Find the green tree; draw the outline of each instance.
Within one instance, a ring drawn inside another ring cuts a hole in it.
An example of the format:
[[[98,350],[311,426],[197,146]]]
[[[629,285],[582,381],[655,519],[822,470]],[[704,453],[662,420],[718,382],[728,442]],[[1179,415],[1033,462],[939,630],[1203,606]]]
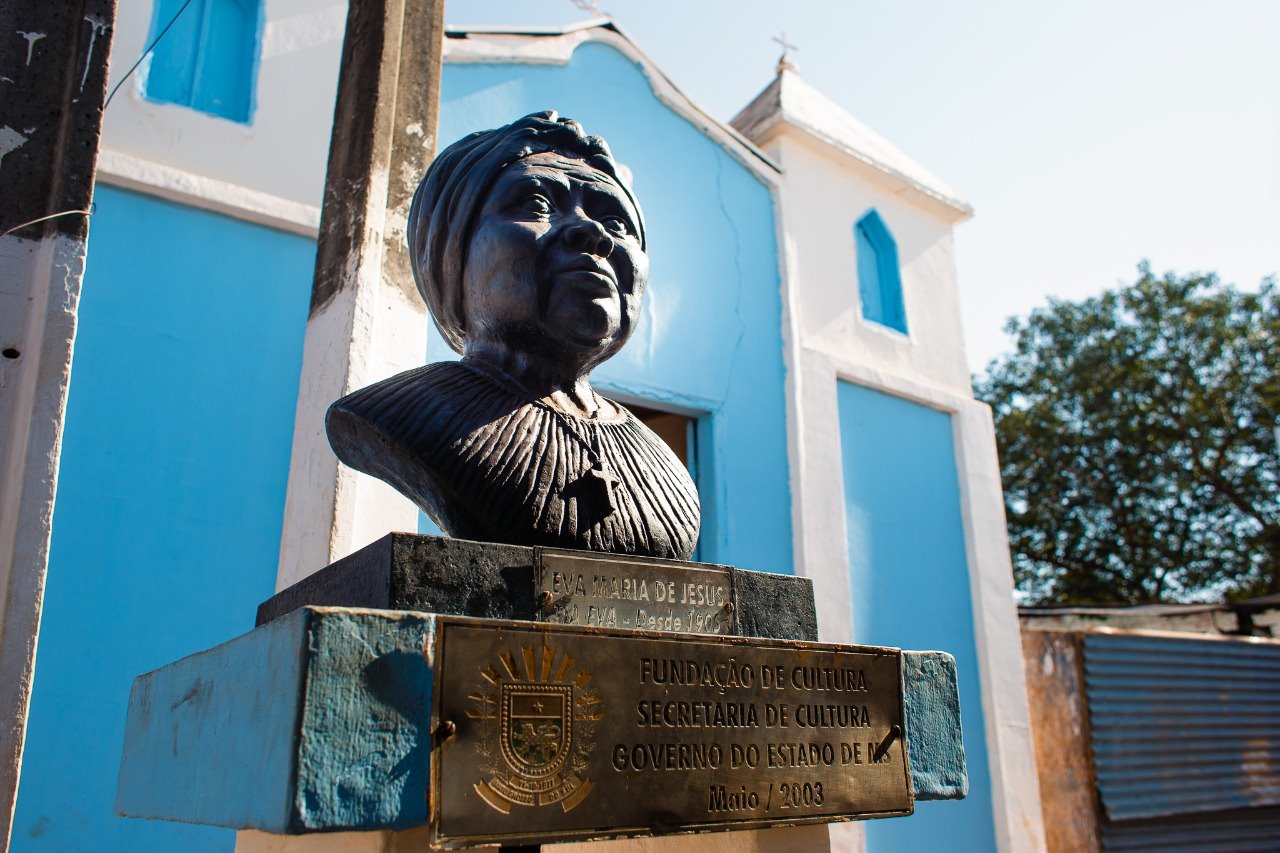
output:
[[[1015,351],[992,362],[975,384],[976,395],[993,406],[1016,581],[1031,602],[1056,604],[1171,601],[1280,592],[1280,318],[1280,294],[1271,278],[1254,294],[1221,284],[1215,275],[1155,276],[1144,262],[1134,284],[1079,302],[1054,300],[1025,319],[1011,318],[1005,329],[1016,341]]]

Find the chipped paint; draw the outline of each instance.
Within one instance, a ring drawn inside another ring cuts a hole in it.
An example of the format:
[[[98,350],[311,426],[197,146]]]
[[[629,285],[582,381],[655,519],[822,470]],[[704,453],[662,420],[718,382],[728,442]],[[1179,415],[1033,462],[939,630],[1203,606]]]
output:
[[[27,32],[19,30],[15,33],[24,38],[27,42],[26,66],[30,66],[33,58],[33,54],[35,43],[41,39],[45,38],[48,34],[41,32]]]
[[[904,652],[902,660],[903,671],[905,720],[913,786],[918,801],[965,799],[970,788],[962,733],[960,699],[955,658],[944,652]]]
[[[19,148],[29,140],[29,135],[23,135],[9,126],[0,127],[0,165],[2,165],[4,156]]]
[[[135,850],[148,847],[183,850],[230,844],[230,833],[126,823],[111,818],[111,800],[129,681],[141,672],[241,630],[254,604],[269,591],[278,549],[287,459],[314,243],[99,184],[76,353],[49,570],[51,587],[44,603],[17,825],[22,833],[43,813],[55,816],[44,843],[53,849]],[[75,590],[94,587],[109,576],[112,590],[134,590],[129,596],[101,595],[104,605],[93,621],[93,678],[85,679],[82,607]],[[131,489],[106,505],[96,497],[100,481],[131,479],[141,467],[149,470],[146,489]],[[65,820],[66,767],[75,764],[82,821]],[[91,745],[65,737],[66,727],[88,715],[99,721]],[[133,429],[104,433],[99,425],[123,410],[136,413]],[[201,269],[202,288],[173,288],[177,270]],[[200,388],[175,406],[173,394],[156,395],[155,389]],[[213,458],[241,460],[236,470],[204,462]],[[193,553],[212,571],[186,572]],[[218,357],[211,360],[201,341],[217,341]],[[184,435],[182,445],[159,451],[174,435]]]
[[[99,16],[90,14],[83,18],[91,27],[89,45],[86,52],[84,68],[80,81],[79,90],[83,92],[90,71],[93,66],[94,51],[100,36],[104,35],[110,27],[110,21]]]

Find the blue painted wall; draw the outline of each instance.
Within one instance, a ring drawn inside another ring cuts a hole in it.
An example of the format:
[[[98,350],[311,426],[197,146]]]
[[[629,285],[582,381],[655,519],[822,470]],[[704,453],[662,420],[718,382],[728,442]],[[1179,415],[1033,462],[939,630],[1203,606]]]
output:
[[[160,851],[231,850],[235,834],[229,830],[115,818],[113,806],[129,690],[134,676],[224,641],[252,627],[256,605],[273,592],[314,252],[313,241],[100,185],[91,229],[53,527],[53,536],[32,701],[12,842],[14,851]]]
[[[966,801],[921,803],[912,819],[867,822],[868,851],[989,851],[995,849],[991,795],[960,497],[950,416],[912,402],[840,381],[838,399],[855,642],[948,652],[956,656],[970,791]]]
[[[643,317],[628,347],[594,374],[601,390],[641,398],[658,407],[699,415],[699,485],[703,514],[700,559],[789,574],[793,571],[780,286],[772,195],[767,186],[727,152],[656,98],[641,68],[610,46],[590,42],[578,48],[568,66],[450,63],[444,69],[439,137],[445,145],[474,130],[499,126],[531,112],[551,108],[580,121],[589,133],[605,136],[616,158],[633,171],[635,191],[646,214],[651,274]],[[454,357],[433,329],[428,351],[431,361]]]

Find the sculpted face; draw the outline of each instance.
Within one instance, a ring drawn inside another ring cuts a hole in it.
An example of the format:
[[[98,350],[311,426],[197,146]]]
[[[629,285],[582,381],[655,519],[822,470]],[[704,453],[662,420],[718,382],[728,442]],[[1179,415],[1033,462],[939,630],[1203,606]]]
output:
[[[547,151],[521,159],[500,173],[474,223],[463,272],[464,314],[468,349],[481,342],[519,351],[527,357],[563,361],[585,371],[616,353],[634,330],[648,273],[648,261],[640,243],[638,217],[627,196],[610,177],[573,157]]]

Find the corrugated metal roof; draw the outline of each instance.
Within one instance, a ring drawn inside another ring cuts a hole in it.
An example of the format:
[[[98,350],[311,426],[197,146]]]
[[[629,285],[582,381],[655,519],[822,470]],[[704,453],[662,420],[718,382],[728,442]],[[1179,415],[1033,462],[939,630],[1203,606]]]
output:
[[[1280,845],[1280,809],[1255,809],[1244,811],[1218,812],[1181,818],[1141,821],[1116,824],[1105,821],[1102,830],[1102,846],[1105,851],[1139,851],[1203,851],[1207,853],[1235,853],[1239,851],[1275,851]]]
[[[1099,632],[1084,636],[1084,665],[1093,757],[1101,802],[1108,819],[1115,821],[1280,804],[1280,643],[1254,640],[1214,639]]]

